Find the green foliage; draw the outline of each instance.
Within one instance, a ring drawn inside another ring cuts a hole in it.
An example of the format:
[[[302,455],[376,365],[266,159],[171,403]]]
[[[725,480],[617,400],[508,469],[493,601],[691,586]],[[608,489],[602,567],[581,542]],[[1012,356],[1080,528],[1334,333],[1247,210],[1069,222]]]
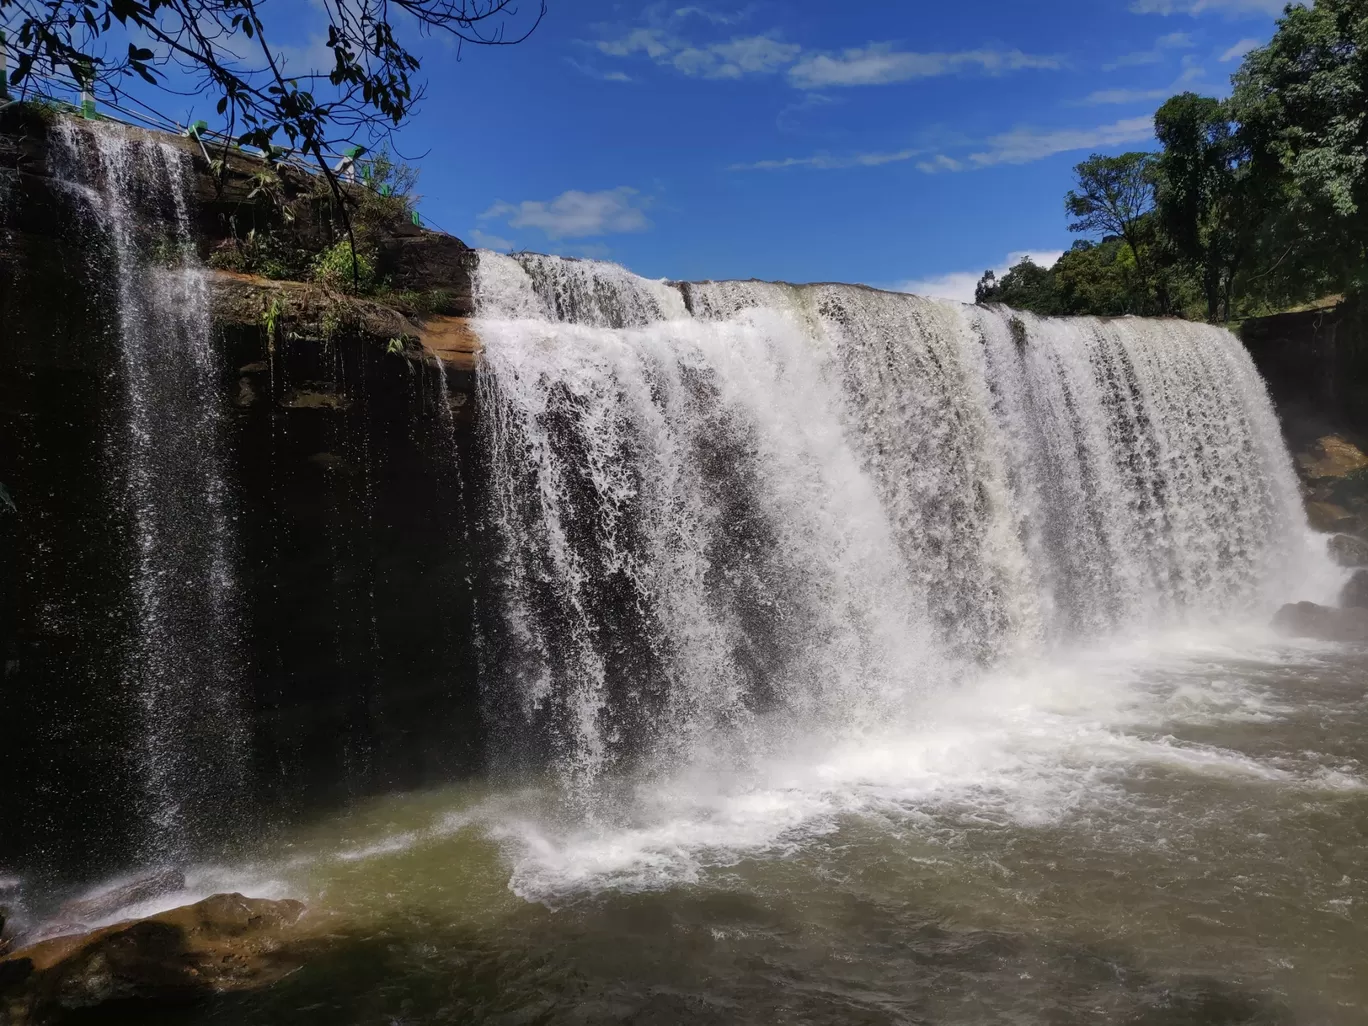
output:
[[[1253,171],[1268,213],[1262,257],[1272,268],[1266,275],[1281,277],[1292,292],[1319,289],[1361,293],[1368,284],[1364,268],[1368,261],[1368,68],[1368,16],[1361,0],[1319,0],[1311,7],[1289,6],[1271,43],[1248,54],[1236,75],[1231,105],[1253,163]]]
[[[1249,53],[1235,76],[1235,91],[1228,101],[1186,93],[1171,98],[1155,113],[1157,152],[1092,157],[1075,167],[1076,187],[1065,197],[1071,230],[1094,237],[1070,250],[1049,270],[1019,264],[999,280],[986,274],[977,298],[1042,313],[1163,314],[1228,321],[1288,308],[1330,295],[1356,296],[1368,289],[1368,11],[1363,0],[1315,0],[1311,6],[1288,6],[1270,43]]]
[[[342,239],[325,250],[314,260],[312,279],[330,288],[345,292],[363,294],[373,291],[376,283],[374,255],[362,249],[354,249],[349,240]]]
[[[305,276],[312,268],[312,258],[307,251],[288,247],[286,238],[270,232],[259,232],[253,229],[245,237],[227,242],[210,254],[207,261],[210,266],[218,269],[259,275],[276,280],[294,280]]]
[[[992,270],[987,271],[979,281],[975,294],[976,302],[983,304],[994,303],[1047,315],[1062,312],[1057,309],[1057,300],[1052,272],[1034,263],[1029,257],[1025,257],[999,279]]]

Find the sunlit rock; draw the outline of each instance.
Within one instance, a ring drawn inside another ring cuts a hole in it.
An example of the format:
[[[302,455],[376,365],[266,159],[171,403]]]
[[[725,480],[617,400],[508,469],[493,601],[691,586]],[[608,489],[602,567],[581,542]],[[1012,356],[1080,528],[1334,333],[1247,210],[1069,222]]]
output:
[[[118,923],[91,933],[52,938],[0,959],[0,1020],[12,1026],[28,1026],[57,1021],[74,1011],[116,1002],[131,1005],[181,1001],[205,995],[244,989],[273,982],[299,966],[290,954],[287,943],[305,908],[299,901],[254,899],[238,894],[220,894],[190,905],[131,922]]]

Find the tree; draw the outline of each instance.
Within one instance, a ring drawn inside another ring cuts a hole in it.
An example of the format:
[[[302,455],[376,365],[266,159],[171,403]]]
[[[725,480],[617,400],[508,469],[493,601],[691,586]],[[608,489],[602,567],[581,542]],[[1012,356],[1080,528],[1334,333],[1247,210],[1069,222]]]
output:
[[[1249,152],[1256,184],[1269,200],[1268,245],[1260,275],[1287,275],[1301,279],[1302,287],[1362,291],[1368,284],[1368,13],[1361,0],[1317,0],[1312,7],[1288,6],[1271,43],[1248,54],[1236,75],[1231,107]]]
[[[1066,195],[1066,210],[1075,219],[1068,227],[1070,231],[1095,235],[1104,239],[1109,236],[1119,237],[1130,247],[1142,293],[1149,277],[1145,256],[1146,243],[1151,223],[1147,218],[1153,207],[1153,154],[1141,152],[1131,152],[1116,156],[1094,155],[1074,168],[1078,187]]]
[[[1153,164],[1158,221],[1166,242],[1201,282],[1209,322],[1230,318],[1235,276],[1262,218],[1251,198],[1244,150],[1224,102],[1187,92],[1169,99],[1155,114],[1156,135],[1163,148]]]
[[[117,98],[131,75],[174,93],[185,88],[214,97],[229,136],[274,156],[284,149],[298,151],[318,164],[340,199],[337,177],[326,153],[359,144],[370,147],[405,121],[424,91],[415,78],[420,60],[397,35],[396,24],[411,34],[436,32],[454,39],[456,44],[505,45],[523,41],[545,15],[545,0],[528,0],[528,10],[520,10],[515,0],[320,0],[306,8],[325,20],[331,68],[292,68],[262,14],[263,0],[0,0],[0,23],[9,26],[5,44],[11,85],[28,90],[35,80],[68,74],[86,87],[97,77]]]
[[[975,300],[978,304],[998,303],[1020,310],[1025,310],[1045,315],[1058,313],[1051,272],[1033,262],[1027,255],[998,279],[994,271],[986,271],[976,287]]]

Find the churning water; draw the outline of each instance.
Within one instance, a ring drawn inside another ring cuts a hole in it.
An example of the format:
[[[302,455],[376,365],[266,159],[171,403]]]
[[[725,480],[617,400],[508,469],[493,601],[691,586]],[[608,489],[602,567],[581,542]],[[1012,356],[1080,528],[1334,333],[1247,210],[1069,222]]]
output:
[[[105,431],[110,504],[122,514],[126,527],[131,636],[119,674],[139,720],[133,757],[144,819],[143,860],[186,857],[196,827],[222,816],[241,783],[245,740],[240,711],[238,594],[235,585],[234,506],[224,473],[225,443],[217,351],[211,340],[208,283],[195,249],[187,157],[172,144],[146,133],[107,124],[96,130],[64,117],[55,124],[50,143],[55,176],[80,209],[91,230],[89,278],[110,292],[95,299],[118,309],[110,369],[118,391]]]
[[[502,544],[501,705],[554,754],[571,786],[589,789],[619,767],[671,772],[707,760],[744,760],[799,736],[856,737],[894,721],[920,721],[929,700],[983,673],[1116,636],[1136,637],[1171,628],[1264,622],[1281,601],[1325,587],[1325,559],[1305,527],[1296,483],[1266,391],[1242,346],[1225,330],[1178,321],[1046,320],[852,287],[727,282],[669,286],[590,262],[483,254],[478,282],[484,350],[480,405],[497,535]]]

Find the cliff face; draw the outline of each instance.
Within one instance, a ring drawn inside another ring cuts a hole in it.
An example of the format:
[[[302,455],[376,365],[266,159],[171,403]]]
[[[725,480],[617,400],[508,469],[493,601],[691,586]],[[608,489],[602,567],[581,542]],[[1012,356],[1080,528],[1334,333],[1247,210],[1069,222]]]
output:
[[[211,270],[208,279],[226,430],[227,484],[236,505],[233,564],[240,601],[251,798],[219,824],[223,832],[369,792],[449,778],[480,764],[470,550],[463,488],[479,471],[468,461],[476,344],[463,319],[470,313],[469,250],[457,239],[411,227],[385,238],[378,249],[389,289],[373,297],[348,296],[314,283]],[[138,727],[126,669],[135,615],[128,598],[130,527],[110,478],[109,441],[118,426],[118,293],[88,226],[75,216],[69,188],[51,174],[45,124],[11,116],[0,127],[0,380],[0,478],[15,506],[0,505],[0,868],[51,880],[116,868],[133,857],[139,797],[130,739]],[[270,219],[250,195],[251,161],[231,157],[223,174],[213,172],[192,140],[172,140],[192,155],[195,226],[202,256],[234,242],[246,223]]]
[[[1332,307],[1254,319],[1244,322],[1240,334],[1276,401],[1294,445],[1333,428],[1368,431],[1368,328],[1360,304],[1351,302]]]

